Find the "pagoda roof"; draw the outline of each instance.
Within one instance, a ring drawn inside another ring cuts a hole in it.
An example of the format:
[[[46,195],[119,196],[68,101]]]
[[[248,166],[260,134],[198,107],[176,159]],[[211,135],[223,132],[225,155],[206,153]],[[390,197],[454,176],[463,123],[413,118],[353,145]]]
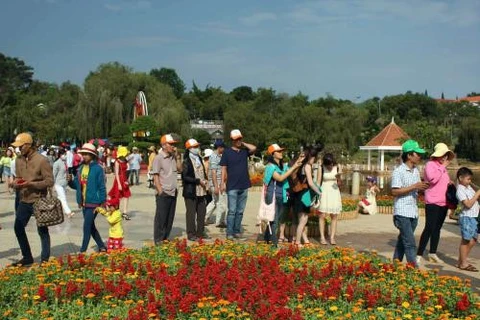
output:
[[[401,146],[404,140],[407,140],[409,137],[404,130],[395,123],[393,117],[391,123],[387,125],[384,129],[373,138],[364,146],[359,147],[362,150],[401,150]]]

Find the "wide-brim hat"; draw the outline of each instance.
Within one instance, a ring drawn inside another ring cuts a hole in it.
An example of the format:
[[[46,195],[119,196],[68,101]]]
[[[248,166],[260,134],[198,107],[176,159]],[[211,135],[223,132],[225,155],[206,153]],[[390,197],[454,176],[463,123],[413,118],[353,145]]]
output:
[[[448,147],[445,143],[437,143],[434,148],[434,153],[429,157],[434,158],[441,158],[448,154],[448,160],[452,160],[455,156],[455,155]]]
[[[119,146],[117,150],[117,157],[125,157],[127,156],[129,152],[127,147],[123,146]]]
[[[95,156],[97,156],[97,151],[94,145],[90,143],[86,143],[84,144],[83,144],[81,149],[77,152],[82,154],[86,154],[85,153],[91,154]]]
[[[155,146],[151,146],[147,149],[150,151],[154,152],[155,150]]]

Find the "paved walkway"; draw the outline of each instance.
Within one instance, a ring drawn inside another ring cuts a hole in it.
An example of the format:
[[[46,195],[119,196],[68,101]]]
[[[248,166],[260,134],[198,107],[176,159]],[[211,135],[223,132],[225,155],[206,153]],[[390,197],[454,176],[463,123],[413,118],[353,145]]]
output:
[[[342,246],[351,247],[359,251],[376,251],[380,255],[391,258],[398,233],[392,222],[391,215],[361,216],[357,219],[340,221],[338,225],[337,243]],[[132,220],[124,222],[125,236],[124,245],[131,248],[138,248],[152,244],[153,224],[155,205],[153,190],[146,187],[145,183],[131,188],[133,194],[129,206]],[[442,232],[438,255],[446,264],[434,264],[426,262],[424,269],[438,269],[441,275],[451,275],[470,280],[473,288],[476,292],[480,292],[480,273],[474,273],[460,270],[455,267],[458,254],[458,246],[460,241],[459,228],[455,221],[447,219]],[[0,232],[0,269],[22,257],[13,231],[14,215],[14,196],[5,192],[5,185],[1,184],[0,189],[0,223],[3,228]],[[67,219],[62,225],[50,227],[52,250],[52,256],[58,256],[78,251],[82,238],[82,227],[83,219],[81,213],[77,213],[72,219]],[[260,191],[250,191],[243,221],[246,236],[252,241],[257,240],[256,214],[259,203]],[[177,204],[177,211],[172,232],[172,237],[185,237],[185,209],[183,198],[179,196]],[[36,229],[35,221],[33,218],[27,227],[27,232],[35,259],[39,262],[40,248],[40,241]],[[103,216],[97,216],[96,224],[105,240],[108,236],[108,226]],[[211,225],[206,228],[210,236],[214,238],[225,239],[224,229],[219,229]],[[477,246],[472,251],[470,260],[480,270],[480,250]],[[78,212],[75,203],[73,190],[69,190],[68,199],[71,206]],[[424,225],[424,219],[422,216],[416,232],[417,243]],[[330,245],[326,246],[318,245],[319,249],[329,249]],[[94,249],[93,239],[90,243],[90,250]],[[312,243],[318,243],[317,239],[313,239]]]

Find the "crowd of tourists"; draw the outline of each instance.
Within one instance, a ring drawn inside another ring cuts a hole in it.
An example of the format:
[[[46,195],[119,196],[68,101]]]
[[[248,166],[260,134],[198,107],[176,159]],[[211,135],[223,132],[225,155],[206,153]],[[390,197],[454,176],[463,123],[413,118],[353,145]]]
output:
[[[144,159],[137,148],[101,146],[86,142],[80,149],[64,147],[37,150],[30,133],[20,133],[1,159],[7,186],[16,192],[14,229],[23,257],[13,265],[31,265],[33,258],[25,229],[33,213],[33,204],[53,187],[66,216],[72,217],[75,211],[70,208],[66,198],[68,187],[76,191],[76,201],[83,214],[83,238],[79,252],[86,252],[91,237],[101,253],[124,248],[122,220],[130,220],[128,201],[132,194],[130,188],[139,184],[140,165]],[[201,150],[200,142],[190,137],[184,144],[186,153],[180,155],[176,148],[180,142],[171,133],[161,136],[159,152],[153,145],[148,150],[148,183],[155,191],[155,212],[153,230],[154,244],[159,245],[170,238],[175,216],[179,187],[177,179],[181,176],[182,190],[186,211],[186,236],[191,242],[209,238],[204,226],[210,222],[219,228],[225,228],[226,240],[246,240],[241,228],[251,182],[248,169],[248,158],[258,150],[255,145],[245,142],[240,129],[230,131],[231,147],[227,148],[223,141],[216,141],[212,149]],[[393,171],[391,188],[394,199],[393,222],[399,233],[393,257],[401,261],[406,257],[407,262],[415,266],[421,265],[426,247],[430,241],[428,258],[431,262],[443,263],[437,254],[441,229],[449,209],[454,209],[460,203],[461,209],[459,221],[462,239],[459,249],[458,269],[477,272],[475,267],[467,262],[467,258],[477,239],[480,190],[472,189],[472,171],[465,167],[458,169],[456,185],[450,178],[446,169],[455,155],[444,143],[437,144],[421,176],[417,166],[426,152],[413,140],[408,140],[402,146],[401,164]],[[263,240],[275,247],[286,241],[285,230],[287,218],[291,218],[294,230],[291,242],[299,248],[310,244],[306,230],[307,221],[312,210],[318,213],[321,245],[336,245],[337,220],[342,208],[340,188],[342,170],[332,153],[323,153],[323,144],[304,146],[296,157],[286,164],[283,153],[285,149],[277,144],[271,144],[267,150],[267,164],[264,171],[262,201],[273,209],[271,218],[267,221]],[[375,177],[368,176],[366,197],[359,202],[359,208],[363,213],[376,214],[375,196],[379,191]],[[418,192],[425,193],[426,222],[417,247],[414,234],[418,222]],[[41,262],[50,258],[50,239],[48,227],[38,227],[41,243]],[[110,225],[108,241],[106,245],[94,223],[98,213],[104,215]],[[112,173],[113,183],[110,191],[106,190],[106,173]]]

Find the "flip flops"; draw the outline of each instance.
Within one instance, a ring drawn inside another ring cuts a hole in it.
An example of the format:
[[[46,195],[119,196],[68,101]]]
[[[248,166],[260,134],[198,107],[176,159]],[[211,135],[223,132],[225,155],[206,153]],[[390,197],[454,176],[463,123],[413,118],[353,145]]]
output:
[[[460,270],[468,271],[473,272],[479,272],[479,271],[476,267],[471,264],[470,264],[465,267],[457,266]]]

